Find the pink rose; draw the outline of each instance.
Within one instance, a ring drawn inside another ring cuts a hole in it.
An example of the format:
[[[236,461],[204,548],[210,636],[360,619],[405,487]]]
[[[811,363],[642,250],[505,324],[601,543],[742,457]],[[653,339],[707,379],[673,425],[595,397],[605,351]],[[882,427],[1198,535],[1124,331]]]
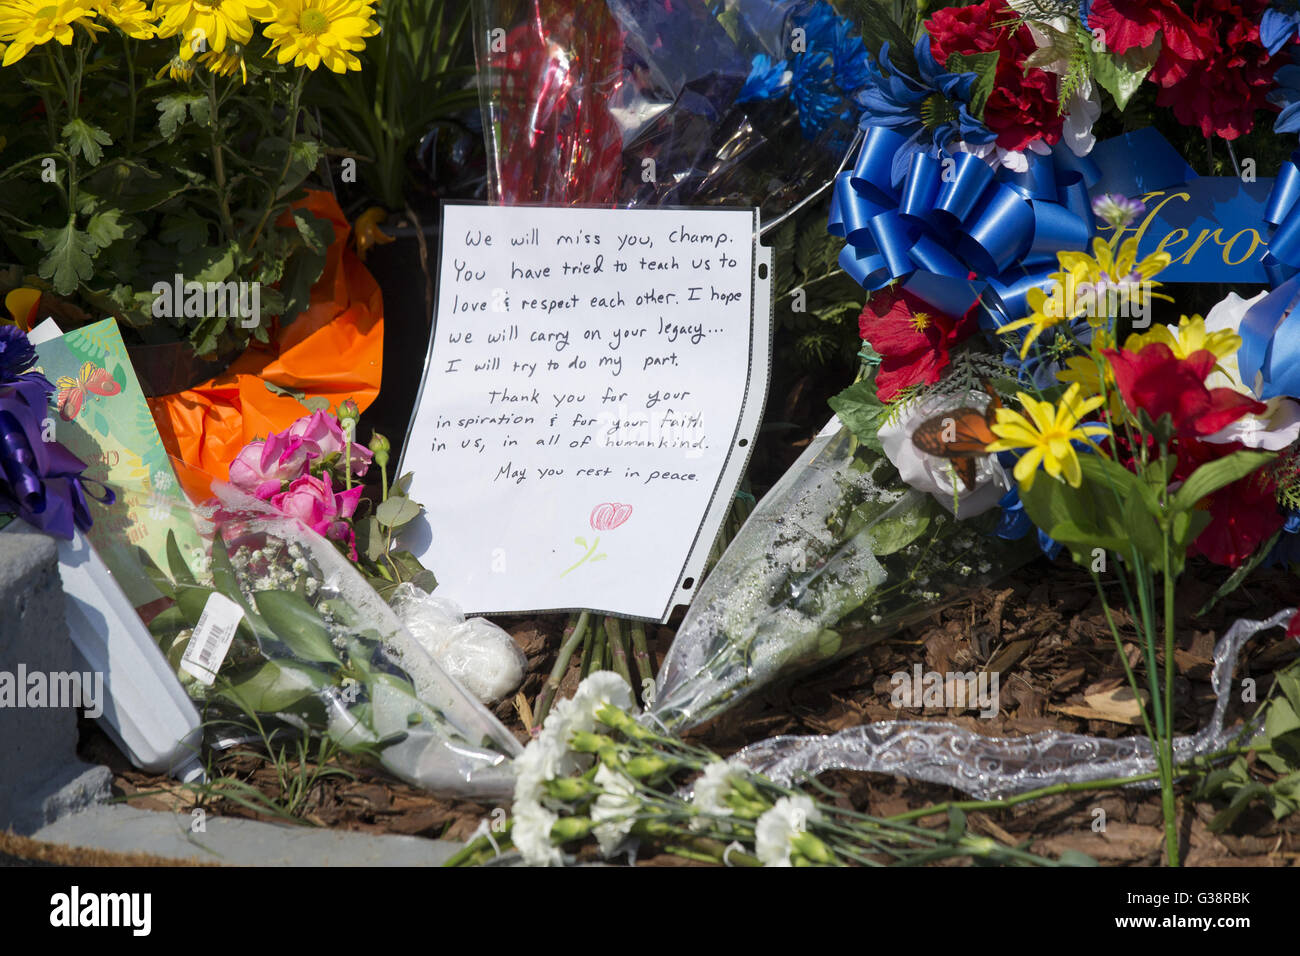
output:
[[[282,482],[295,480],[306,472],[310,459],[309,450],[300,439],[287,437],[287,433],[273,434],[266,440],[258,440],[248,443],[230,465],[229,481],[238,488],[265,501],[281,490]]]
[[[355,534],[348,520],[354,516],[362,491],[360,486],[335,494],[330,476],[327,471],[320,479],[307,474],[294,480],[285,491],[275,495],[270,500],[271,505],[286,514],[297,518],[314,531],[328,538],[347,543],[352,558],[356,560]]]
[[[309,449],[313,444],[318,451],[315,455],[309,451],[309,457],[324,457],[336,453],[342,456],[347,444],[346,435],[334,415],[318,410],[295,421],[286,432],[288,436],[300,439]],[[369,468],[372,455],[368,449],[354,441],[352,445],[350,462],[354,475],[363,476]]]

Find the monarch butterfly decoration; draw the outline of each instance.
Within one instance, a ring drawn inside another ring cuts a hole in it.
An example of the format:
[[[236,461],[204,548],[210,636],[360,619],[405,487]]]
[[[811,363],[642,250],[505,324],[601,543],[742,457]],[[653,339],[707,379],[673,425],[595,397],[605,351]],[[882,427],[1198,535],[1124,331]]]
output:
[[[62,376],[56,381],[57,393],[56,401],[60,417],[66,421],[72,421],[79,415],[88,396],[91,395],[105,397],[116,395],[121,391],[121,387],[106,369],[98,366],[94,362],[88,361],[82,365],[77,377]]]
[[[990,426],[996,421],[996,411],[1003,405],[994,389],[986,383],[985,388],[991,399],[985,411],[969,407],[961,407],[925,420],[913,431],[912,442],[919,451],[949,460],[965,488],[970,491],[976,484],[976,460],[986,455],[985,447],[997,439]]]

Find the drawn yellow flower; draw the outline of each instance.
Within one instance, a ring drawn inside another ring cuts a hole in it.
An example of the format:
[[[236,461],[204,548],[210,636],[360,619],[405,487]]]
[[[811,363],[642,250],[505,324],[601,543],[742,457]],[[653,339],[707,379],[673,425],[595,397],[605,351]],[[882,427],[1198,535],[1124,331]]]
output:
[[[135,39],[146,40],[154,37],[156,16],[142,0],[96,0],[95,8],[99,15],[123,33]]]
[[[266,19],[273,15],[274,8],[269,0],[155,0],[155,12],[162,18],[156,30],[159,37],[182,36],[181,57],[186,60],[209,50],[219,52],[224,50],[229,41],[247,45],[253,34],[253,18]]]
[[[378,30],[373,18],[373,8],[360,0],[282,0],[276,8],[274,17],[264,32],[272,42],[272,49],[278,48],[277,57],[279,63],[292,61],[295,66],[307,66],[311,71],[323,64],[331,71],[338,73],[361,69],[361,62],[353,53],[364,49],[364,37],[374,35]]]
[[[1079,399],[1080,386],[1076,383],[1067,390],[1058,408],[1048,401],[1039,401],[1022,392],[1016,396],[1028,416],[1007,408],[997,409],[997,420],[990,429],[999,438],[985,447],[987,452],[1026,449],[1014,468],[1014,475],[1025,492],[1031,488],[1040,463],[1052,478],[1063,476],[1073,488],[1081,485],[1082,475],[1074,440],[1089,442],[1092,436],[1107,433],[1108,427],[1099,423],[1078,424],[1081,418],[1103,404],[1100,395],[1083,401]]]
[[[73,25],[77,24],[87,30],[92,36],[97,32],[106,32],[106,28],[94,23],[95,11],[87,0],[6,0],[0,7],[0,43],[8,41],[0,65],[9,66],[21,59],[33,48],[53,41],[65,46],[70,45],[73,38]]]

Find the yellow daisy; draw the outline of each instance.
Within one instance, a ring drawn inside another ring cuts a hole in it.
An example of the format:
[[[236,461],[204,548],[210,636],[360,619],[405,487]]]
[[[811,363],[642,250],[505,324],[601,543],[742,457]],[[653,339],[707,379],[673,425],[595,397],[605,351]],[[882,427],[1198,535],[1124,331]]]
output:
[[[95,11],[87,0],[6,0],[0,7],[0,41],[9,41],[0,65],[8,66],[21,59],[34,47],[54,41],[66,46],[71,44],[73,37],[73,23],[78,24],[91,33],[106,32],[106,28],[94,23]]]
[[[230,76],[237,72],[241,74],[241,82],[247,84],[247,69],[242,46],[238,44],[231,44],[228,48],[220,52],[211,50],[201,55],[199,60],[210,72],[220,76]]]
[[[322,64],[332,71],[340,74],[350,70],[361,70],[361,62],[353,53],[364,49],[364,37],[377,33],[372,7],[357,0],[283,0],[276,8],[273,20],[264,30],[266,37],[272,40],[272,49],[278,48],[277,57],[279,63],[292,61],[295,66],[306,66],[313,71]]]
[[[222,52],[230,41],[247,45],[253,34],[253,18],[266,18],[271,16],[274,8],[269,0],[154,0],[156,14],[162,18],[156,30],[159,37],[182,36],[181,58],[192,59],[195,54],[210,51]]]
[[[162,79],[164,75],[176,82],[188,82],[193,76],[195,72],[195,62],[178,54],[170,59],[156,74],[156,79]]]
[[[1079,419],[1103,404],[1100,396],[1080,401],[1080,386],[1076,383],[1067,390],[1058,408],[1047,401],[1039,401],[1022,392],[1016,396],[1029,417],[1008,408],[997,409],[997,420],[990,428],[999,438],[985,447],[987,452],[1026,449],[1015,466],[1014,475],[1024,492],[1030,490],[1040,464],[1053,479],[1063,476],[1072,487],[1080,487],[1082,478],[1078,456],[1072,442],[1077,440],[1090,441],[1092,436],[1109,432],[1107,426],[1097,423],[1078,424]]]
[[[135,39],[145,40],[153,38],[155,34],[155,15],[142,0],[96,0],[95,7],[99,15],[125,34]]]
[[[1158,325],[1141,334],[1131,334],[1125,342],[1124,350],[1136,352],[1146,345],[1158,342],[1166,345],[1177,358],[1184,359],[1196,351],[1209,350],[1221,361],[1235,354],[1242,345],[1242,339],[1237,333],[1229,329],[1223,329],[1207,334],[1204,320],[1200,315],[1190,317],[1182,316],[1176,331],[1165,325]]]

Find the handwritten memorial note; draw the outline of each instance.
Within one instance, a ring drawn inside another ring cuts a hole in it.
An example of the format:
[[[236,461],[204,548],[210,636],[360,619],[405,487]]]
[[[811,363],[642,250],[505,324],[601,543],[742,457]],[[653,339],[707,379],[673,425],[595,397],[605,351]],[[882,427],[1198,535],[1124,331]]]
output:
[[[411,495],[426,506],[424,539],[406,542],[439,579],[439,591],[472,613],[582,608],[649,618],[665,618],[675,604],[689,601],[700,566],[735,490],[759,421],[768,379],[770,327],[766,250],[754,244],[756,217],[752,210],[627,210],[451,205],[444,207],[438,306],[428,365],[401,468],[416,473]]]

